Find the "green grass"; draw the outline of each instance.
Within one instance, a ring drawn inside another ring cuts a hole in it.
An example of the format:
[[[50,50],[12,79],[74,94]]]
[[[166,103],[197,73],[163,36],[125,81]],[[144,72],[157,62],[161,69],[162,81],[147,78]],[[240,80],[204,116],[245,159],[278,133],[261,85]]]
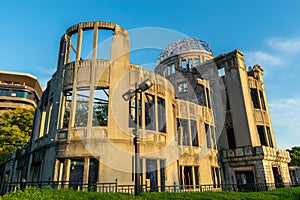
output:
[[[281,199],[290,200],[300,200],[300,187],[294,188],[283,188],[270,191],[262,192],[212,192],[190,193],[143,193],[138,198],[132,195],[121,193],[103,193],[80,191],[74,191],[69,189],[65,189],[57,190],[47,187],[41,190],[37,188],[27,188],[23,191],[19,190],[14,193],[7,194],[0,198],[1,200],[22,199],[71,199],[99,199],[108,200],[115,199],[119,200],[136,199],[157,199],[161,200],[166,199],[204,199],[208,200],[217,199],[238,200],[242,199],[249,200],[253,199],[274,200]]]

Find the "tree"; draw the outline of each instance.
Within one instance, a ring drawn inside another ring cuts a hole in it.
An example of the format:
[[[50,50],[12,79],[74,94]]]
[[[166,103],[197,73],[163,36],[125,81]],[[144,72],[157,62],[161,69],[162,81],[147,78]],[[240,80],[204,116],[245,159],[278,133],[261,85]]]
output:
[[[33,122],[35,108],[28,109],[24,108],[19,108],[19,107],[14,110],[10,110],[0,115],[0,151],[1,157],[2,159],[6,157],[5,155],[7,155],[13,152],[24,145],[29,142],[30,138],[30,134],[32,130],[32,126]],[[1,164],[1,159],[0,162]]]
[[[300,166],[300,146],[295,146],[294,148],[293,146],[291,150],[288,149],[287,151],[290,153],[291,161],[289,164],[291,166]]]

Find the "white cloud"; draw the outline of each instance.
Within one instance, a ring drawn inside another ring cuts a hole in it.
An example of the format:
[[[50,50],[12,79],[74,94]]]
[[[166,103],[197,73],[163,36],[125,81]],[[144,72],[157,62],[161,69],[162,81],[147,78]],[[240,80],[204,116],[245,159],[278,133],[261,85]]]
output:
[[[272,38],[268,40],[268,43],[267,43],[270,48],[281,52],[284,53],[291,54],[295,54],[300,52],[300,38],[290,38],[286,39],[280,38]]]
[[[275,66],[279,66],[283,64],[283,59],[278,56],[273,55],[266,52],[260,51],[251,51],[244,54],[246,62],[250,64],[250,65],[259,64],[263,66],[270,66],[274,67]]]
[[[290,148],[293,146],[300,145],[300,97],[293,97],[291,98],[274,99],[269,102],[269,104],[273,126],[278,146],[283,149]]]

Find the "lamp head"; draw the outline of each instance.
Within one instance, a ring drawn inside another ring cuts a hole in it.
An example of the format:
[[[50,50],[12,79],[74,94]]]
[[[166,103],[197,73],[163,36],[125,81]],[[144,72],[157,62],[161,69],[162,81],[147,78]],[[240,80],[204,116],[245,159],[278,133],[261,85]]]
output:
[[[150,79],[146,79],[146,80],[139,84],[137,89],[141,91],[142,92],[150,88],[153,84],[151,80]]]

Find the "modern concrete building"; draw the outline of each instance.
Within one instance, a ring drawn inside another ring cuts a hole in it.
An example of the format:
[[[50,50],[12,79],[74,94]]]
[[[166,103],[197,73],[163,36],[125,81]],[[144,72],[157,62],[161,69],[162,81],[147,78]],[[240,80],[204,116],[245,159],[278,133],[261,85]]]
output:
[[[36,107],[40,98],[42,94],[42,89],[36,77],[32,75],[27,73],[0,71],[0,114],[10,109],[15,109],[13,108],[20,107],[27,108]]]
[[[208,44],[195,38],[186,38],[171,44],[163,50],[159,57],[155,73],[145,70],[140,66],[130,63],[129,32],[115,24],[106,22],[89,22],[77,24],[69,28],[61,38],[57,70],[49,82],[37,108],[31,141],[25,152],[28,161],[21,164],[14,154],[7,160],[5,182],[20,181],[23,177],[28,181],[66,181],[69,187],[77,188],[83,185],[118,181],[118,185],[134,185],[134,154],[135,147],[133,142],[136,123],[140,139],[140,179],[143,184],[147,184],[153,191],[166,190],[167,186],[182,185],[177,189],[188,188],[199,188],[199,185],[210,185],[210,188],[221,188],[221,184],[268,183],[291,182],[287,165],[290,159],[288,152],[277,149],[262,78],[262,69],[259,65],[246,69],[242,53],[238,50],[215,57]],[[102,30],[111,31],[113,35],[110,51],[110,60],[104,60],[99,57],[99,37]],[[136,98],[132,93],[140,83],[148,79],[154,84]],[[85,44],[91,47],[91,56],[87,59],[81,54]],[[83,39],[87,32],[92,32],[92,40],[87,44]]]

